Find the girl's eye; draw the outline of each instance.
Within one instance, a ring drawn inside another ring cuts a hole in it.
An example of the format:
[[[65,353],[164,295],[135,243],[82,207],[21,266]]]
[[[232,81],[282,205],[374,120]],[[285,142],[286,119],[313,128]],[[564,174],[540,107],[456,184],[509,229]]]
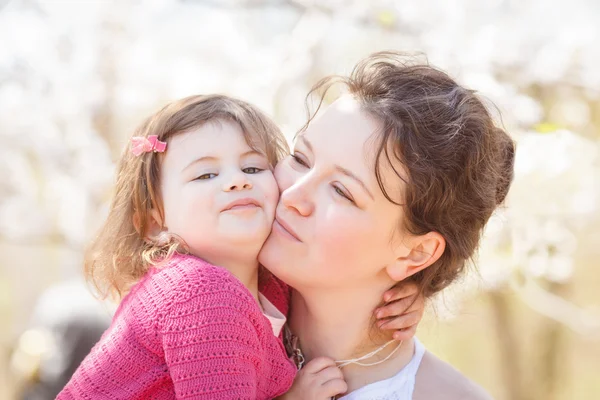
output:
[[[301,158],[295,153],[291,155],[291,156],[295,162],[303,166],[308,168],[308,164]]]
[[[211,179],[217,176],[217,174],[213,173],[208,173],[201,175],[194,180],[206,180]]]
[[[354,204],[354,200],[340,188],[334,185],[333,187],[336,193],[347,200]]]
[[[255,167],[247,167],[249,168],[244,168],[242,171],[247,174],[255,174],[263,171],[263,169]]]

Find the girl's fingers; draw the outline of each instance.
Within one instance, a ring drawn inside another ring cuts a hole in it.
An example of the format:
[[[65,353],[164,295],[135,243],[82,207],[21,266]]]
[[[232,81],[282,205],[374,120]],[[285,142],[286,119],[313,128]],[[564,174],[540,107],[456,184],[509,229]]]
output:
[[[343,374],[341,370],[341,369],[336,366],[330,366],[318,372],[318,381],[323,383],[322,384],[326,382],[337,379],[342,379],[343,381]]]
[[[305,371],[314,374],[318,373],[323,370],[327,368],[336,366],[335,361],[330,358],[326,357],[317,357],[308,362],[304,368]]]
[[[324,398],[328,399],[339,394],[345,393],[348,389],[346,382],[342,379],[334,379],[324,383],[322,386]]]
[[[418,286],[415,283],[409,282],[407,283],[403,283],[396,286],[390,289],[384,293],[383,298],[385,302],[389,302],[401,299],[402,298],[410,296],[417,294],[419,290]]]
[[[419,312],[423,314],[425,307],[425,299],[423,295],[417,294],[416,300],[415,298],[413,302],[411,298],[411,301],[408,310],[408,312]]]
[[[410,305],[416,300],[416,296],[413,296],[405,298],[392,302],[388,303],[380,308],[376,311],[376,315],[377,319],[379,319],[402,315],[408,312],[408,308],[413,306]]]
[[[417,328],[418,325],[413,325],[412,327],[394,332],[393,337],[395,340],[402,341],[407,341],[411,339],[415,336]]]
[[[380,321],[377,323],[381,330],[400,330],[412,328],[414,326],[418,325],[421,319],[422,315],[417,312],[410,312],[410,313],[399,316],[388,320]]]

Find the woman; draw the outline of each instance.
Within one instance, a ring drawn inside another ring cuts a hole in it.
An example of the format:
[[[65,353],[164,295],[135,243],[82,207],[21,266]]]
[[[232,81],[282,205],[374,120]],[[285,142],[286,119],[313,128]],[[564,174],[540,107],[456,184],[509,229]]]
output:
[[[394,53],[377,53],[360,62],[348,78],[330,77],[321,81],[312,91],[324,89],[322,97],[334,83],[342,83],[349,91],[317,118],[311,118],[297,137],[293,153],[278,165],[275,172],[281,195],[272,232],[261,252],[260,261],[279,278],[293,287],[289,323],[294,351],[306,360],[325,355],[339,361],[348,389],[343,399],[488,399],[482,390],[459,373],[426,351],[418,341],[394,342],[388,333],[379,329],[371,317],[384,292],[405,280],[416,282],[425,298],[434,295],[456,279],[477,247],[482,229],[496,207],[503,202],[512,179],[514,143],[506,133],[495,126],[490,115],[474,93],[460,86],[444,73],[426,65],[421,65]]]

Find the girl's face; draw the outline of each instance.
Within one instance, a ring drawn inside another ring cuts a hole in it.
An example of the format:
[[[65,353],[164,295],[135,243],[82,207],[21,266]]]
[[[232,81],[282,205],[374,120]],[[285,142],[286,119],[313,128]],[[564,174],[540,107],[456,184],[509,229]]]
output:
[[[363,111],[354,99],[345,97],[336,102],[310,124],[307,130],[298,136],[292,155],[283,160],[274,170],[281,194],[272,231],[259,256],[259,261],[281,279],[297,289],[316,287],[343,287],[349,289],[367,284],[375,279],[383,288],[394,283],[385,269],[410,254],[410,240],[398,229],[403,217],[402,208],[386,199],[377,181],[374,169],[377,130],[381,128],[379,123]],[[401,203],[401,181],[390,166],[381,164],[380,168],[382,179],[391,198]]]
[[[193,254],[209,261],[223,259],[224,255],[247,255],[254,251],[254,258],[270,232],[278,197],[278,188],[266,157],[253,150],[246,142],[241,128],[238,124],[226,121],[211,121],[192,131],[175,136],[170,140],[161,165],[161,192],[164,210],[164,220],[162,224],[169,233],[177,235],[185,241]]]

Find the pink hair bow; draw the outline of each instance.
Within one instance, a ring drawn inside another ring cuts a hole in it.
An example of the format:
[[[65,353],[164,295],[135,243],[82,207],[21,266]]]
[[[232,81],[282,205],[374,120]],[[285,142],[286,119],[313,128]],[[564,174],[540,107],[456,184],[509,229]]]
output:
[[[158,140],[158,135],[151,135],[147,137],[136,136],[131,139],[132,146],[131,151],[135,156],[139,156],[143,153],[152,152],[164,152],[166,148],[167,143]]]

